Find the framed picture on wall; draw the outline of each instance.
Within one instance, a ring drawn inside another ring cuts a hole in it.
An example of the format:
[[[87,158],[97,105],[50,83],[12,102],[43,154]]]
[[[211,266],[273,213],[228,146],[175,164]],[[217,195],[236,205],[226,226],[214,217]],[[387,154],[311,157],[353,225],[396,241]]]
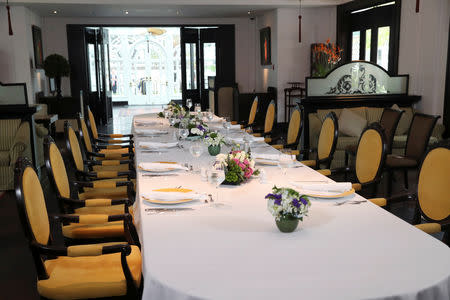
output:
[[[260,49],[261,65],[271,65],[271,32],[270,27],[267,27],[260,30]]]
[[[32,33],[33,41],[34,57],[35,65],[36,69],[40,69],[43,68],[43,63],[44,57],[43,59],[42,35],[41,30],[38,26],[32,25]]]

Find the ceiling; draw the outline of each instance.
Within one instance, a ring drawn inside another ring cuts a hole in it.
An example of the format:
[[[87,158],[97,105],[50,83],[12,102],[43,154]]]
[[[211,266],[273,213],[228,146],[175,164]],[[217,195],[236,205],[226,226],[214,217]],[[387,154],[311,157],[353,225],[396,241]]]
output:
[[[128,18],[137,17],[243,17],[248,15],[248,10],[253,15],[257,15],[269,10],[280,8],[289,8],[298,9],[299,5],[299,0],[216,0],[25,0],[10,0],[10,5],[22,5],[27,7],[36,13],[42,16],[67,17],[124,17]],[[302,7],[313,7],[338,5],[350,1],[348,0],[301,0]]]

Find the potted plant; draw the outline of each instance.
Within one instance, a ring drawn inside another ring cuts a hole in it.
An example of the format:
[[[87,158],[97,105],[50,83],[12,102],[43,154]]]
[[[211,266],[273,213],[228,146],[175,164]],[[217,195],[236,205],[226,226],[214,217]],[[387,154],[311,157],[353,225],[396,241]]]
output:
[[[312,77],[323,77],[331,71],[338,63],[341,59],[343,50],[335,44],[331,44],[328,39],[324,45],[324,43],[316,44],[312,49]]]
[[[209,132],[205,134],[204,139],[205,144],[208,146],[208,151],[211,156],[215,156],[219,154],[221,150],[221,144],[225,143],[223,135],[217,132]]]
[[[279,230],[286,233],[293,232],[297,228],[299,221],[303,221],[303,217],[307,216],[308,210],[311,205],[311,203],[306,195],[301,195],[296,191],[290,188],[277,188],[275,185],[272,189],[272,193],[267,194],[265,198],[268,199],[268,210],[275,218],[276,224]]]
[[[51,54],[45,58],[43,67],[45,72],[45,75],[50,78],[54,78],[55,80],[56,90],[57,94],[57,98],[61,98],[61,77],[68,77],[70,73],[70,66],[68,61],[62,56],[58,54]]]

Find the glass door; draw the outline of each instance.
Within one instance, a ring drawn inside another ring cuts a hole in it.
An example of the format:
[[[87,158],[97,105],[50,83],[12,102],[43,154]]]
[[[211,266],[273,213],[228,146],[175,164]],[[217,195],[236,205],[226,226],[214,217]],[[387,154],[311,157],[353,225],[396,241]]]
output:
[[[218,52],[217,42],[218,28],[208,28],[206,29],[200,29],[200,52],[201,92],[201,100],[202,110],[207,109],[209,105],[208,84],[208,77],[217,75],[217,50]]]
[[[185,28],[181,28],[181,55],[182,77],[182,102],[184,106],[187,99],[191,99],[193,103],[200,103],[200,88],[201,90],[199,71],[199,29]]]

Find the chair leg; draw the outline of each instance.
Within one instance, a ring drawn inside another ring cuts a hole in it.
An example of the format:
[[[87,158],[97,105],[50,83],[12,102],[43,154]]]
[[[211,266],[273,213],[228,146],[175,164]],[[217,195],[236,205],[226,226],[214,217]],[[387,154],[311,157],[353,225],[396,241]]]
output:
[[[392,170],[388,169],[390,170],[387,170],[387,198],[390,198],[392,194],[392,181],[393,179],[392,177],[393,173],[392,175]]]
[[[408,177],[408,170],[406,169],[404,169],[404,181],[405,187],[408,191],[409,188]]]
[[[414,209],[414,213],[412,221],[412,225],[416,225],[421,223],[421,214],[419,209],[419,205],[416,200]]]

